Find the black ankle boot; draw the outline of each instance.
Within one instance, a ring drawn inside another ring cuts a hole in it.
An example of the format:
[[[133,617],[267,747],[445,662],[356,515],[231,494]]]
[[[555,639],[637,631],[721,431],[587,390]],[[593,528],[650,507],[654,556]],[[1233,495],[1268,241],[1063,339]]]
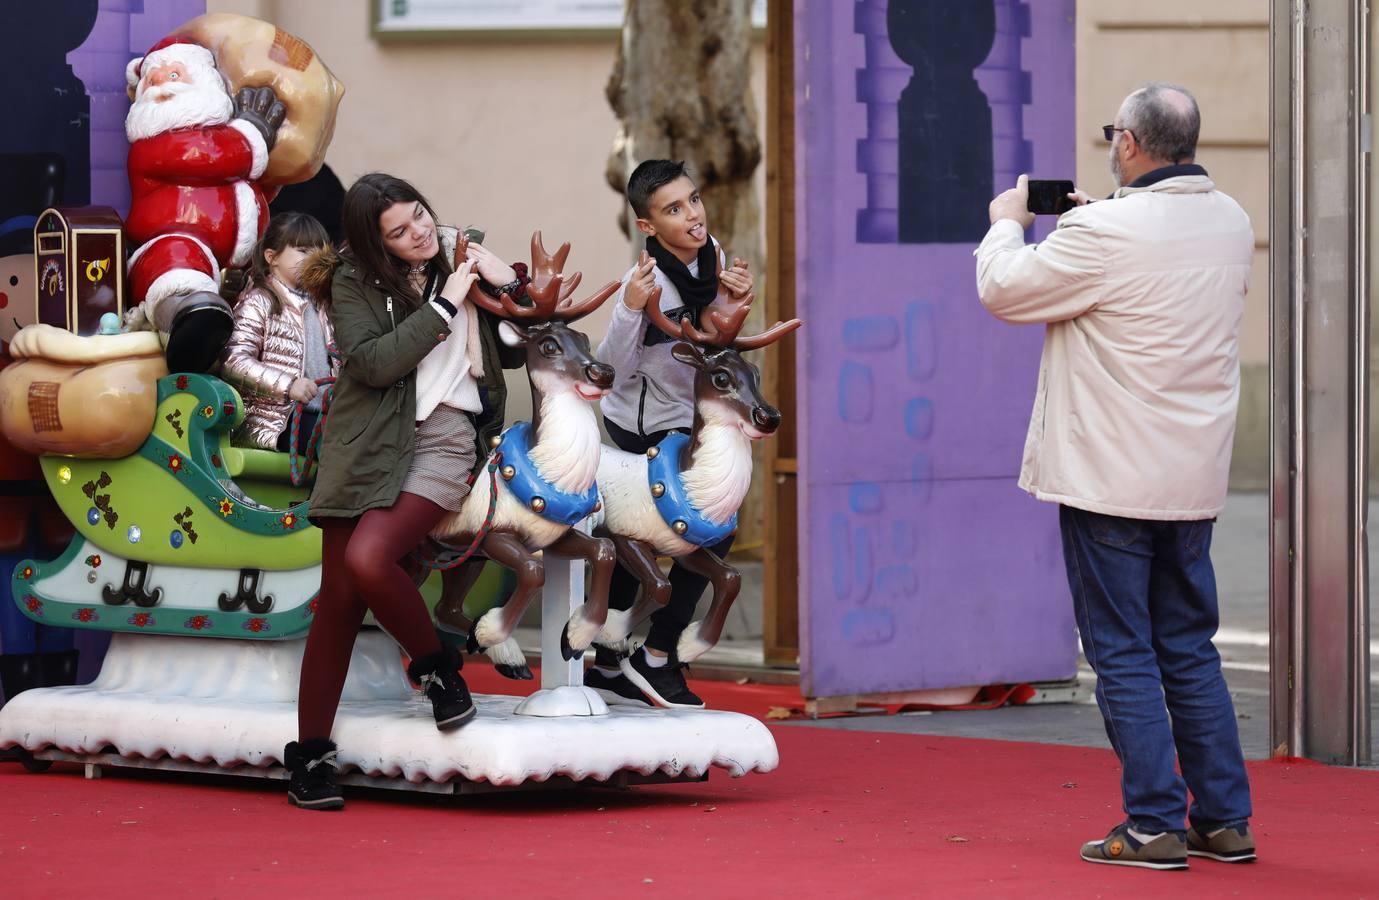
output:
[[[344,802],[342,794],[334,779],[338,765],[336,761],[336,745],[328,739],[311,739],[300,742],[290,742],[284,748],[284,765],[289,771],[289,803],[304,809],[317,810],[335,810],[343,808]]]
[[[476,710],[464,679],[460,675],[461,657],[453,648],[444,647],[439,651],[412,661],[408,668],[408,676],[418,684],[432,702],[437,728],[444,731],[458,728],[474,717]]]

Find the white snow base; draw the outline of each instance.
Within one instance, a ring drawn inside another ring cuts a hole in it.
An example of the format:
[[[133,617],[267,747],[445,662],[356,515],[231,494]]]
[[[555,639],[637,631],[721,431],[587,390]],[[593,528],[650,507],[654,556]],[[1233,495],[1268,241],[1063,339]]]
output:
[[[646,709],[616,706],[601,715],[515,715],[521,697],[476,694],[478,715],[457,732],[438,732],[427,700],[408,685],[395,644],[381,632],[364,632],[358,640],[333,733],[343,770],[380,778],[401,778],[418,785],[457,779],[509,786],[561,776],[574,780],[606,781],[620,772],[699,777],[715,766],[734,776],[774,770],[779,756],[770,730],[753,717],[722,711]],[[264,642],[116,633],[99,676],[91,685],[27,690],[0,708],[0,748],[19,746],[34,752],[55,748],[75,755],[95,755],[112,746],[120,757],[151,760],[165,759],[231,768],[246,765],[265,768],[280,764],[285,742],[296,738],[296,691],[304,641]]]

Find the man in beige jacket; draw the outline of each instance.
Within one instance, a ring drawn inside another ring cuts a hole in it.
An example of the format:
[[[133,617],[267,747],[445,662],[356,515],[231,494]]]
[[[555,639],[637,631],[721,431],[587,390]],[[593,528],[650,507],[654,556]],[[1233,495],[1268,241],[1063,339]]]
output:
[[[1233,863],[1254,860],[1250,795],[1233,709],[1212,639],[1218,624],[1216,585],[1209,554],[1213,522],[1224,505],[1239,391],[1238,337],[1254,244],[1249,218],[1194,162],[1200,119],[1195,99],[1181,87],[1155,83],[1130,94],[1105,132],[1118,190],[1104,202],[1082,195],[1043,243],[1026,246],[1023,233],[1032,224],[1025,177],[990,203],[991,228],[976,252],[978,292],[986,309],[1005,322],[1046,324],[1045,343],[1019,484],[1039,499],[1059,503],[1064,554],[1085,656],[1098,677],[1096,695],[1112,745],[1121,761],[1125,822],[1081,849],[1086,861],[1162,869],[1185,868],[1189,854]]]

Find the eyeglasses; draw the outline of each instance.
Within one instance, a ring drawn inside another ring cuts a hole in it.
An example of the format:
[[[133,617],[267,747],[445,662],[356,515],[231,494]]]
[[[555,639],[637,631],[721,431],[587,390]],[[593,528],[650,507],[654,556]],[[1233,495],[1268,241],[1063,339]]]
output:
[[[1104,139],[1108,142],[1113,142],[1116,132],[1123,131],[1138,139],[1130,129],[1126,128],[1119,128],[1113,125],[1102,125]]]

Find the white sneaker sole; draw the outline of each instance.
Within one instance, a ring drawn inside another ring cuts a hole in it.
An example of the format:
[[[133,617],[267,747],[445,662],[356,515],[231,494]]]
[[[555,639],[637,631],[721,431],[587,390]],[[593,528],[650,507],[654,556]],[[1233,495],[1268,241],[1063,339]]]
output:
[[[1218,854],[1209,851],[1189,849],[1188,855],[1226,863],[1243,863],[1252,862],[1257,859],[1257,853],[1254,851],[1250,851],[1245,855],[1238,855],[1230,856]]]
[[[650,684],[632,665],[630,659],[624,658],[619,665],[624,675],[656,705],[668,709],[703,709],[705,704],[677,704],[668,701],[658,694]]]
[[[611,706],[621,706],[633,708],[652,708],[653,704],[645,699],[637,699],[629,698],[612,690],[601,688],[591,688],[598,694]]]
[[[1150,861],[1097,859],[1084,856],[1079,857],[1088,863],[1144,868],[1158,870],[1188,870],[1189,866],[1187,862],[1156,862]]]

